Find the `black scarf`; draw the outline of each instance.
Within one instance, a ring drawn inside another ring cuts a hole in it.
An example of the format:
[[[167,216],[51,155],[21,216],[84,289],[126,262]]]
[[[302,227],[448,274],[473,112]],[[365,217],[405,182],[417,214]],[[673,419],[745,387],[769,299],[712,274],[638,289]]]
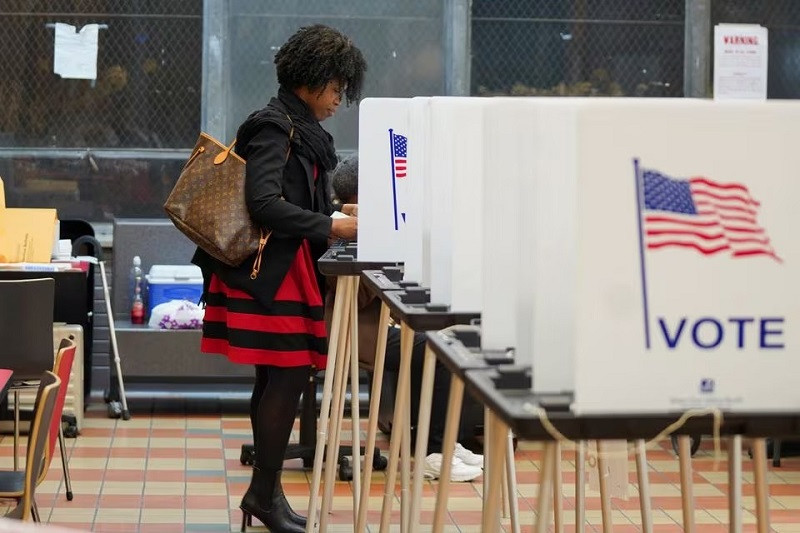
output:
[[[308,105],[292,92],[280,86],[277,98],[272,98],[265,108],[254,112],[242,123],[237,133],[237,151],[248,144],[251,139],[268,123],[276,124],[288,134],[291,126],[295,128],[292,140],[293,150],[303,156],[322,167],[326,171],[332,170],[338,165],[332,136],[324,129],[313,115]],[[291,119],[291,125],[287,118],[287,114]]]

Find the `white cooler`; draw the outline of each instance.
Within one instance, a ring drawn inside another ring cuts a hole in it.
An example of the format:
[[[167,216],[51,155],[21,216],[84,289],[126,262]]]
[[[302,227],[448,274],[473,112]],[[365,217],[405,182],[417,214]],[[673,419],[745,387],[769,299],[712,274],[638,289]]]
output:
[[[195,265],[153,265],[146,276],[148,293],[147,298],[147,311],[148,317],[156,305],[173,300],[188,300],[194,303],[198,303],[202,294],[203,281],[201,269]]]

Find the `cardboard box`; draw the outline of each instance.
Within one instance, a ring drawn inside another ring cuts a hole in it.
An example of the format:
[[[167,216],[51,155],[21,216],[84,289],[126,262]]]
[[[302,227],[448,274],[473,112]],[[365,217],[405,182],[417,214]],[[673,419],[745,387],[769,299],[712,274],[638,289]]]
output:
[[[0,178],[0,263],[7,262],[7,260],[3,252],[6,249],[4,244],[5,240],[6,227],[5,216],[5,202],[4,187],[2,178]]]
[[[57,219],[56,209],[14,208],[6,208],[1,210],[0,219],[0,262],[15,263],[19,262],[50,263]]]

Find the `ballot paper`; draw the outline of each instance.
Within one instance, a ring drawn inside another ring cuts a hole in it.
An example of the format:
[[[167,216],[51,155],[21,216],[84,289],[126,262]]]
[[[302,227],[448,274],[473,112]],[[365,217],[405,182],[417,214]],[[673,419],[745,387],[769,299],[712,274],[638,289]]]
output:
[[[90,24],[83,26],[78,32],[76,27],[65,23],[55,23],[54,57],[54,72],[64,78],[93,80],[97,78],[98,34],[98,24]]]

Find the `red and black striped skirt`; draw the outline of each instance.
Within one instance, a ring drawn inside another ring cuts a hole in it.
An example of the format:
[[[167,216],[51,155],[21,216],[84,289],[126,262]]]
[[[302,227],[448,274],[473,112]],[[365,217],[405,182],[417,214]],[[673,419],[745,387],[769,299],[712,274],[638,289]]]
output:
[[[264,306],[246,292],[228,287],[214,274],[207,294],[201,352],[226,355],[231,362],[242,364],[269,365],[285,367],[314,365],[317,369],[324,369],[327,355],[327,341],[323,302],[321,297],[308,241],[304,240],[270,307]]]

